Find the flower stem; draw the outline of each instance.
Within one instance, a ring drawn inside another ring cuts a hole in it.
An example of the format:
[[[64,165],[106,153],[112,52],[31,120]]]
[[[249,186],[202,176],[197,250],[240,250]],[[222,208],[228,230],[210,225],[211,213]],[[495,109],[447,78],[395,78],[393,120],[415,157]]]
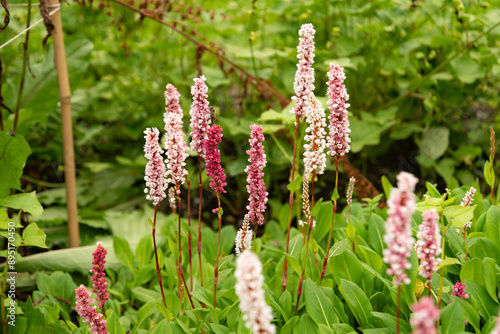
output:
[[[398,287],[397,303],[396,318],[396,334],[400,334],[400,325],[401,307],[401,296],[402,288],[400,284]]]
[[[194,306],[189,289],[187,287],[182,267],[182,261],[181,240],[181,200],[180,196],[177,196],[178,204],[178,227],[179,231],[178,232],[179,254],[179,258],[178,263],[179,267],[179,271],[186,291],[191,305],[194,310]],[[180,189],[180,185],[176,184],[176,189]]]
[[[158,205],[156,205],[155,208],[153,226],[152,234],[153,240],[154,250],[155,254],[156,266],[157,275],[162,295],[164,308],[165,307],[166,309],[166,301],[163,288],[161,274],[160,275],[161,270],[159,266],[159,265],[156,240],[155,236],[156,232],[156,220],[158,208]]]
[[[199,204],[198,225],[198,233],[197,248],[199,260],[200,272],[200,281],[202,288],[203,286],[203,273],[202,268],[201,249],[201,245],[202,235],[201,226],[202,204],[202,197],[203,193],[202,180],[201,159],[200,155],[199,157],[198,155],[199,169]]]
[[[463,231],[464,243],[464,247],[466,262],[468,262],[468,252],[467,241],[466,228],[465,225]]]
[[[292,210],[294,199],[294,192],[290,190],[289,201],[289,208],[288,223],[287,234],[286,247],[285,251],[287,255],[289,251],[289,246],[290,234],[292,214]],[[294,181],[296,160],[297,142],[297,138],[298,128],[300,121],[298,117],[296,117],[295,127],[294,134],[294,149],[293,156],[292,169],[291,174],[292,182]],[[285,255],[284,264],[284,268],[282,284],[282,292],[286,291],[287,279],[287,273],[288,265],[286,256]]]
[[[314,205],[314,183],[315,173],[313,172],[311,177],[312,181],[311,191],[312,195],[312,202],[310,208],[309,222],[308,223],[309,228],[305,251],[304,256],[304,260],[302,266],[302,271],[298,289],[296,306],[295,311],[295,315],[297,315],[298,307],[299,304],[302,291],[303,282],[305,278],[305,270],[308,250],[309,248],[309,244],[312,234],[313,225],[314,221],[312,213],[313,213]]]
[[[189,259],[190,279],[190,291],[194,290],[193,289],[193,281],[192,260],[192,253],[191,232],[192,231],[188,230],[188,249]],[[189,180],[187,180],[188,192],[188,209],[187,207],[188,214],[187,212],[188,218],[188,225],[191,229],[191,208],[190,193],[191,188],[190,187],[191,185]]]
[[[218,279],[219,261],[220,248],[221,230],[222,221],[221,220],[221,216],[220,209],[221,211],[220,200],[220,193],[217,194],[218,204],[218,210],[219,226],[218,237],[217,252],[216,265],[214,269],[214,299],[213,303],[214,309],[216,306],[216,296]]]
[[[325,256],[323,263],[323,267],[321,273],[319,285],[321,282],[326,273],[326,269],[328,261],[332,235],[336,212],[337,210],[337,200],[335,200],[333,204],[333,210],[331,223],[328,241]],[[335,185],[335,189],[337,189],[338,185],[338,169],[340,160],[336,160],[336,174]],[[354,248],[354,240],[353,242],[353,250]]]

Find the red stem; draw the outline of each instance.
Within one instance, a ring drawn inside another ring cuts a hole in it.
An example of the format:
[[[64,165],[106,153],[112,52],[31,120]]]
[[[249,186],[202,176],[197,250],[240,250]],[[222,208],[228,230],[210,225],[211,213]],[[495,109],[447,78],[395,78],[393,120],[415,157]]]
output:
[[[292,210],[294,198],[294,192],[290,191],[289,200],[289,204],[288,227],[287,232],[286,249],[285,251],[287,255],[289,251],[289,246],[290,234],[291,224]],[[291,173],[292,183],[294,180],[296,160],[297,138],[298,127],[300,122],[299,118],[296,116],[296,120],[294,136],[294,147],[293,158],[292,169]],[[282,284],[282,292],[286,291],[287,281],[287,271],[288,265],[286,256],[285,255],[284,264],[284,268]]]
[[[192,247],[191,232],[192,231],[188,230],[188,249],[189,259],[190,279],[190,291],[193,291],[193,281],[192,260]],[[189,180],[187,180],[188,192],[188,209],[187,207],[188,213],[188,225],[191,229],[191,209],[190,192],[191,188],[190,187],[191,185]]]
[[[217,252],[216,265],[214,269],[214,299],[213,303],[214,305],[214,309],[216,306],[216,297],[218,278],[218,269],[220,249],[221,229],[222,221],[221,223],[221,218],[220,209],[221,211],[220,202],[220,194],[217,194],[218,204],[218,210],[219,226],[218,237]]]
[[[200,281],[202,288],[203,286],[203,273],[202,269],[201,248],[202,234],[201,225],[202,203],[203,188],[202,187],[202,177],[201,162],[201,158],[202,157],[198,156],[199,168],[199,198],[200,196],[199,203],[198,225],[198,233],[197,248],[199,260],[200,272]]]
[[[156,266],[157,275],[162,295],[164,308],[165,307],[166,309],[166,301],[163,288],[161,275],[160,272],[161,270],[159,266],[157,248],[155,236],[156,228],[156,220],[158,208],[158,205],[156,205],[155,208],[153,226],[152,234],[155,254]]]

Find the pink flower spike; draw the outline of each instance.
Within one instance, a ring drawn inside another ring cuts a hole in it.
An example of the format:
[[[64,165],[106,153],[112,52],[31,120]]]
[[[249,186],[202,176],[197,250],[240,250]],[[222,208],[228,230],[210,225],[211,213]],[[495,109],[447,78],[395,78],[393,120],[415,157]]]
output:
[[[412,311],[414,312],[410,320],[410,324],[414,329],[413,334],[437,334],[436,322],[440,315],[440,311],[434,304],[430,297],[425,296],[421,298],[418,302],[412,305]]]
[[[173,85],[169,84],[166,87],[165,95],[166,109],[164,116],[165,128],[165,148],[167,157],[165,161],[167,169],[166,176],[171,176],[171,182],[175,184],[177,195],[180,195],[180,187],[185,181],[185,176],[188,174],[185,168],[185,161],[188,156],[187,152],[187,145],[184,140],[184,134],[182,130],[183,124],[183,113],[179,101],[180,95],[177,90]]]
[[[219,197],[221,193],[226,193],[224,187],[227,185],[225,181],[227,176],[224,174],[224,170],[221,166],[220,152],[218,146],[222,139],[222,128],[218,125],[214,125],[208,129],[207,134],[208,138],[204,141],[205,158],[206,164],[207,176],[210,177],[210,187]]]
[[[330,121],[329,127],[328,148],[328,154],[332,156],[343,156],[350,151],[350,143],[351,141],[349,135],[350,131],[349,126],[348,113],[347,109],[350,105],[346,102],[350,99],[345,86],[343,83],[345,79],[344,69],[336,64],[330,63],[330,69],[328,73],[328,86],[327,95],[329,99],[327,103],[330,109],[330,113],[329,117]]]
[[[306,122],[308,125],[304,139],[306,142],[304,145],[304,164],[305,170],[303,178],[309,180],[310,175],[314,173],[317,175],[323,174],[326,166],[326,154],[324,153],[326,146],[326,139],[325,141],[326,133],[325,129],[326,127],[325,112],[320,101],[312,94],[311,95],[307,104],[306,115]]]
[[[191,149],[197,152],[198,156],[204,157],[205,153],[204,148],[204,140],[207,139],[207,130],[209,129],[211,122],[211,118],[209,110],[208,94],[208,88],[205,83],[206,79],[203,75],[193,79],[195,84],[191,89],[191,93],[193,98],[193,102],[190,109],[191,121],[190,126],[193,130],[191,133]]]
[[[263,178],[264,176],[263,169],[266,165],[266,156],[263,144],[264,138],[262,126],[255,125],[251,125],[251,135],[249,140],[250,146],[250,150],[245,151],[249,156],[250,165],[246,167],[248,185],[246,187],[249,194],[249,204],[247,208],[249,211],[249,217],[252,222],[261,225],[264,223],[264,218],[263,214],[266,208],[267,198],[268,194],[266,191],[266,187]]]
[[[300,121],[305,113],[307,100],[314,89],[314,83],[315,79],[314,74],[314,70],[312,66],[314,62],[314,50],[315,52],[314,37],[315,31],[312,24],[303,24],[299,32],[299,44],[297,48],[298,53],[297,58],[298,58],[297,69],[295,76],[294,88],[295,92],[295,96],[291,99],[296,102],[296,106],[290,111],[291,114],[295,114],[297,119]]]
[[[80,285],[76,290],[75,288],[76,305],[75,309],[84,322],[90,325],[90,332],[93,334],[107,334],[109,333],[106,326],[106,320],[102,319],[102,314],[97,312],[95,306],[90,306],[90,303],[94,303],[94,300],[90,300],[91,293],[86,288],[84,285]]]
[[[420,259],[419,272],[425,279],[429,281],[432,279],[433,273],[437,271],[437,267],[441,260],[440,258],[436,258],[441,254],[441,237],[437,221],[439,220],[439,216],[434,208],[422,213],[423,222],[420,226],[417,235],[417,241],[415,247],[418,258]]]
[[[145,171],[145,175],[146,187],[144,191],[147,194],[146,199],[152,201],[156,207],[166,196],[165,191],[167,187],[168,181],[165,177],[165,165],[162,157],[163,151],[159,144],[159,132],[157,128],[147,128],[144,132],[146,142],[144,148],[145,157],[148,161]]]
[[[451,295],[456,296],[460,298],[465,299],[469,298],[469,296],[470,295],[466,294],[466,286],[461,283],[463,282],[457,282],[453,287],[453,291],[451,294]]]
[[[383,250],[383,261],[388,264],[387,274],[394,276],[394,282],[397,287],[403,284],[410,284],[410,280],[405,270],[410,269],[411,265],[408,260],[415,241],[412,236],[411,223],[411,217],[416,209],[415,199],[413,193],[415,187],[419,180],[411,174],[406,172],[402,172],[397,175],[398,187],[393,190],[388,201],[388,210],[387,212],[389,216],[385,224],[384,242],[389,247]]]
[[[108,254],[106,250],[99,242],[97,249],[93,253],[93,262],[92,260],[93,268],[89,271],[94,274],[91,278],[93,282],[93,291],[97,296],[98,308],[104,310],[104,305],[109,298],[109,294],[107,291],[107,280],[103,277],[105,277],[104,266],[106,262],[104,257]]]
[[[237,280],[235,291],[240,301],[239,308],[244,313],[243,317],[247,328],[251,329],[251,333],[272,334],[276,333],[276,327],[270,323],[273,319],[272,309],[266,304],[264,291],[262,287],[264,279],[262,272],[262,265],[258,257],[252,252],[247,250],[240,254],[236,261],[236,270],[234,275]]]

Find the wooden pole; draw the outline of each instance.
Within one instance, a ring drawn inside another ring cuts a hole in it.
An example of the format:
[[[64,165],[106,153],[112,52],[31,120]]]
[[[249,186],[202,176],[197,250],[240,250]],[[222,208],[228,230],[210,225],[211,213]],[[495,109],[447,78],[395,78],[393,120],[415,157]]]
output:
[[[61,110],[63,141],[63,149],[65,178],[67,201],[68,226],[69,247],[79,247],[79,231],[77,213],[76,188],[76,178],[74,156],[74,150],[72,126],[71,106],[70,99],[71,95],[69,78],[67,68],[60,10],[51,16],[51,21],[54,27],[52,35],[54,51],[54,58],[58,81]],[[49,5],[54,7],[60,5],[59,0],[49,0]]]

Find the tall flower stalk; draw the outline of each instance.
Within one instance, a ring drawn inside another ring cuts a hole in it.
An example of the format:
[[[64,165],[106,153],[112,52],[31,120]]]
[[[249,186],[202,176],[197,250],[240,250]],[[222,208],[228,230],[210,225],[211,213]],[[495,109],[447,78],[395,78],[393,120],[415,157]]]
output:
[[[216,264],[214,270],[214,295],[213,306],[216,307],[216,297],[218,277],[220,250],[220,243],[222,222],[221,218],[223,213],[222,211],[220,202],[221,194],[226,192],[224,188],[226,185],[226,177],[224,173],[224,170],[221,165],[220,152],[218,146],[222,139],[222,128],[217,125],[212,125],[207,132],[207,138],[204,143],[205,156],[207,175],[210,179],[210,186],[216,195],[218,203],[218,208],[214,209],[213,212],[218,214],[219,224]]]
[[[331,224],[326,251],[320,278],[320,282],[325,275],[328,261],[335,216],[337,211],[338,185],[338,173],[339,165],[344,155],[350,151],[350,139],[349,134],[350,132],[347,107],[351,106],[347,102],[349,98],[345,85],[343,83],[346,77],[343,68],[336,64],[330,63],[329,68],[327,85],[328,85],[327,93],[328,99],[327,103],[330,109],[329,122],[329,135],[327,141],[328,154],[335,158],[336,169],[335,186],[333,198],[333,210]],[[353,242],[353,250],[354,248],[354,240]]]
[[[411,265],[408,259],[415,241],[412,236],[411,223],[411,217],[416,209],[415,199],[413,193],[418,179],[411,174],[406,172],[400,172],[397,177],[397,188],[392,191],[388,201],[388,218],[385,224],[385,233],[383,239],[388,247],[383,250],[383,261],[389,265],[387,272],[388,275],[394,276],[394,283],[398,289],[397,302],[397,311],[396,316],[397,320],[396,329],[397,334],[401,333],[400,331],[401,288],[403,284],[410,284],[410,280],[405,270],[411,269]]]
[[[291,180],[294,181],[295,177],[298,128],[305,112],[307,99],[314,90],[314,70],[312,66],[314,62],[314,50],[315,52],[314,37],[315,31],[312,24],[304,24],[299,31],[299,44],[297,48],[298,56],[297,70],[295,76],[294,86],[295,94],[291,99],[296,102],[296,106],[291,110],[291,114],[295,114],[294,145],[292,166],[291,175]],[[289,210],[286,247],[285,251],[287,255],[289,251],[289,246],[291,223],[294,195],[293,191],[290,191],[289,200]],[[282,291],[286,291],[287,281],[287,274],[288,264],[286,256],[284,262],[284,268],[282,284]]]
[[[472,204],[474,195],[475,195],[476,189],[472,186],[466,193],[460,205],[465,207],[469,207]],[[464,240],[464,248],[466,260],[467,263],[468,259],[468,255],[467,238],[467,229],[471,227],[472,223],[473,222],[468,222],[461,228],[463,229],[457,229],[457,233],[462,233]]]
[[[165,192],[167,185],[165,166],[162,156],[163,152],[159,144],[159,132],[157,128],[148,128],[144,131],[145,137],[145,142],[144,151],[146,159],[148,160],[145,171],[145,176],[146,186],[145,191],[147,199],[152,201],[155,208],[154,215],[152,234],[154,249],[157,275],[162,295],[164,308],[166,306],[166,301],[163,288],[161,274],[161,269],[159,265],[157,247],[155,235],[156,235],[156,220],[159,204],[166,196]]]
[[[348,214],[348,223],[351,224],[351,215],[352,199],[355,182],[356,181],[355,177],[351,177],[349,180],[348,191],[347,189],[347,194]],[[354,240],[352,240],[352,248],[353,252],[355,251],[355,247]]]
[[[198,232],[197,249],[199,261],[200,273],[200,283],[203,288],[203,277],[201,251],[202,232],[201,227],[202,205],[203,190],[202,183],[202,158],[204,158],[204,142],[207,138],[207,130],[209,129],[211,121],[208,98],[208,88],[205,83],[206,79],[203,75],[193,79],[195,84],[191,87],[191,93],[193,100],[190,111],[191,120],[190,127],[194,130],[190,133],[192,138],[190,145],[193,151],[197,152],[199,172],[199,201],[198,224]]]
[[[419,268],[419,272],[426,280],[429,291],[429,295],[430,297],[432,292],[431,285],[431,280],[433,275],[436,271],[441,259],[437,257],[441,254],[441,237],[438,224],[439,216],[434,208],[422,213],[423,221],[419,228],[417,235],[417,241],[415,247],[417,255],[420,261]]]
[[[184,139],[184,134],[182,130],[183,124],[183,113],[179,102],[180,95],[177,90],[172,84],[167,84],[165,94],[165,102],[166,106],[164,116],[165,128],[166,172],[166,176],[170,177],[169,181],[174,184],[178,203],[178,249],[179,255],[177,267],[179,278],[179,295],[182,296],[182,289],[185,287],[192,307],[194,307],[183,273],[182,264],[181,234],[181,206],[180,187],[185,181],[185,176],[188,174],[185,168],[185,160],[188,156],[187,152],[187,145]]]
[[[306,114],[306,121],[309,125],[306,129],[306,137],[305,135],[306,144],[304,144],[304,165],[305,169],[303,183],[303,200],[304,204],[303,209],[307,220],[308,230],[304,260],[302,264],[302,271],[299,283],[295,313],[297,314],[300,297],[302,293],[302,287],[305,276],[305,268],[310,241],[312,234],[312,230],[315,224],[313,215],[314,203],[314,186],[316,176],[323,174],[326,166],[326,154],[324,153],[326,146],[326,127],[325,112],[320,101],[311,93],[307,107]],[[311,205],[309,205],[309,196],[307,192],[309,180],[311,181]]]

